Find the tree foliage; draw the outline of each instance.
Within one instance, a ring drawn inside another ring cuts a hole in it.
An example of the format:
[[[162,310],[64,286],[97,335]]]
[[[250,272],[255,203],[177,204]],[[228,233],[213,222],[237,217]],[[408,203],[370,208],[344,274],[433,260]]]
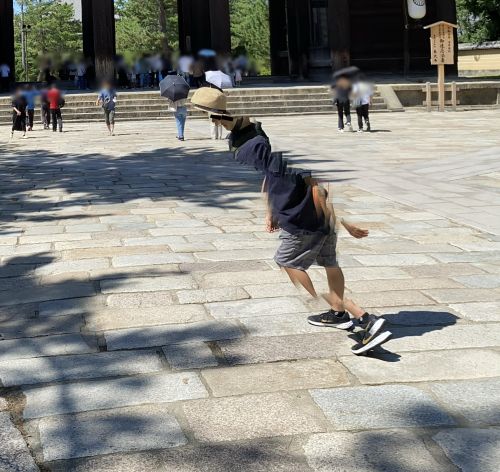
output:
[[[270,74],[270,40],[269,17],[269,9],[267,0],[230,0],[232,46],[233,52],[238,53],[244,50],[252,60],[256,62],[257,67],[262,74]]]
[[[178,47],[178,33],[177,4],[176,0],[115,0],[115,12],[118,17],[116,24],[116,39],[117,53],[124,55],[125,59],[131,60],[145,53],[163,52],[168,47],[174,49]]]
[[[29,80],[36,80],[39,72],[38,68],[41,59],[48,55],[55,59],[66,60],[82,51],[81,23],[74,19],[73,6],[54,0],[24,0],[24,24],[30,26],[27,36],[27,52]],[[24,78],[22,59],[21,38],[21,13],[17,8],[14,21],[15,37],[16,75],[20,80]]]
[[[457,0],[457,9],[459,24],[459,36],[461,42],[467,42],[478,43],[486,41],[491,41],[500,40],[500,0]]]

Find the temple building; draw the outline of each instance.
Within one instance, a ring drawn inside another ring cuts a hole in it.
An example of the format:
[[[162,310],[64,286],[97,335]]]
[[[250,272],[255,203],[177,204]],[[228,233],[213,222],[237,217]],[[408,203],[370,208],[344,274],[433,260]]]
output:
[[[455,0],[269,0],[270,47],[272,75],[300,78],[312,78],[326,74],[335,69],[351,64],[356,65],[365,70],[390,72],[399,74],[430,70],[429,34],[422,26],[441,20],[456,23],[456,9]],[[203,48],[211,48],[220,53],[229,53],[231,49],[231,28],[229,0],[178,0],[179,44],[183,52],[194,53]],[[115,54],[115,21],[113,0],[80,0],[82,21],[84,54],[95,62],[95,70],[99,76],[109,75],[113,70],[113,58]],[[13,68],[14,54],[13,0],[0,0],[0,63],[6,62]],[[411,16],[412,9],[419,8],[423,16],[417,19]]]

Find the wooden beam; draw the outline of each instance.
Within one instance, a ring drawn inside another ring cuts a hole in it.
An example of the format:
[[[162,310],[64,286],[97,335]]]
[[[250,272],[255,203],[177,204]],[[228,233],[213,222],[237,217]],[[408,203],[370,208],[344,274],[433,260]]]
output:
[[[15,67],[14,44],[14,21],[13,0],[0,0],[0,64],[4,63],[8,64],[11,70],[11,80],[15,81]]]
[[[309,0],[287,0],[286,7],[286,12],[288,39],[289,75],[293,77],[303,78],[307,76],[308,66],[309,30],[309,13],[310,5]]]
[[[332,63],[334,69],[338,69],[350,65],[350,38],[351,34],[350,27],[350,15],[349,0],[328,0],[328,30],[331,53]]]
[[[271,68],[271,72],[273,76],[288,75],[289,68],[288,63],[287,25],[286,16],[286,0],[269,0],[269,17],[270,39]]]

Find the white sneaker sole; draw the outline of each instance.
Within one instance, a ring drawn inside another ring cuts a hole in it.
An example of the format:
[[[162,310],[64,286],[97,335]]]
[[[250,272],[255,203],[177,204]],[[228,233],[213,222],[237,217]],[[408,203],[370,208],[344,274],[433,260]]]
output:
[[[353,322],[351,321],[334,325],[325,324],[320,322],[312,321],[308,319],[308,323],[314,326],[326,327],[330,328],[334,328],[343,330],[347,330],[353,327]]]
[[[380,346],[386,342],[392,337],[392,332],[386,331],[370,341],[369,343],[363,346],[358,349],[352,349],[352,353],[356,355],[361,355],[375,348],[376,347]]]
[[[367,344],[378,334],[384,325],[386,321],[385,319],[381,318],[379,318],[368,332],[369,336]]]

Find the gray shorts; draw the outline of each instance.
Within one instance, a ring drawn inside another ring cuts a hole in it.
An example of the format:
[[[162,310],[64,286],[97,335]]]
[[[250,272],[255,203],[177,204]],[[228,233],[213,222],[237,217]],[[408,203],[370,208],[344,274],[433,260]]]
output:
[[[325,267],[338,267],[336,250],[337,240],[337,235],[333,231],[329,234],[303,232],[292,234],[282,230],[279,236],[281,243],[274,257],[275,262],[281,267],[287,267],[305,271],[315,262],[319,265]]]
[[[114,124],[115,122],[115,110],[104,110],[106,123],[107,125]]]

